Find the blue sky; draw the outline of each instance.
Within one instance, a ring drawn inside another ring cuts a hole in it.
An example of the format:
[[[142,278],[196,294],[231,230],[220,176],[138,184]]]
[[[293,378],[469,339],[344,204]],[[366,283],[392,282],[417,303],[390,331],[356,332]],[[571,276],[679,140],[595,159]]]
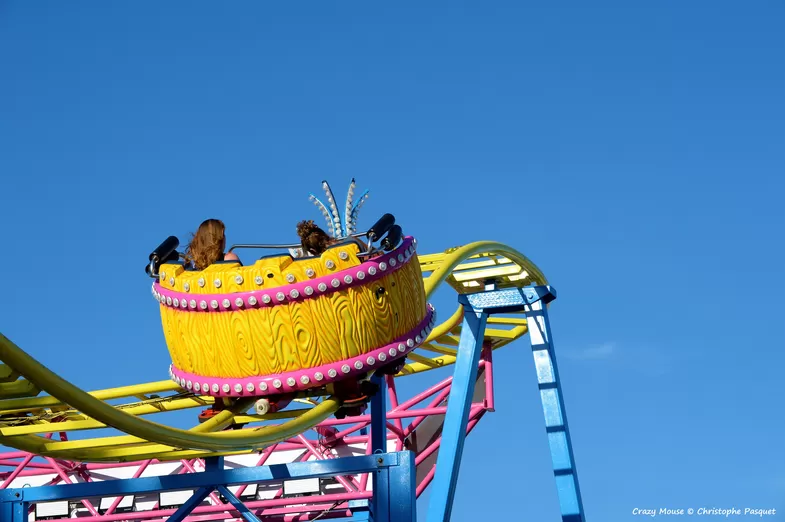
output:
[[[480,239],[502,240],[535,260],[559,292],[551,318],[588,520],[626,521],[635,507],[785,507],[784,385],[783,273],[785,76],[782,2],[564,2],[558,7],[526,2],[397,4],[381,6],[351,1],[280,5],[268,3],[1,3],[0,13],[0,151],[3,297],[0,303],[0,331],[82,388],[101,388],[164,378],[169,361],[142,266],[151,248],[170,233],[184,240],[203,218],[218,217],[227,222],[230,242],[291,241],[296,220],[320,216],[306,198],[326,178],[342,189],[352,177],[372,194],[360,217],[367,227],[382,212],[392,212],[429,253]],[[524,340],[497,354],[497,412],[486,417],[467,441],[453,520],[557,520],[558,508],[531,355]],[[55,311],[43,316],[35,299],[57,301]],[[435,304],[446,311],[451,296],[444,294]]]

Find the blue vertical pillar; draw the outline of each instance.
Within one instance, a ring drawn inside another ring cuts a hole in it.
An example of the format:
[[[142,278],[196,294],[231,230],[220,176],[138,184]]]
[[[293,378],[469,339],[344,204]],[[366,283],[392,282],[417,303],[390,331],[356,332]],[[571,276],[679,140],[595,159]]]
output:
[[[554,350],[547,311],[542,299],[526,305],[524,309],[527,319],[529,334],[536,371],[555,477],[556,481],[561,513],[563,522],[585,522],[584,513],[565,410],[563,397]]]
[[[387,385],[384,377],[378,374],[374,374],[371,379],[372,383],[378,386],[378,391],[371,399],[371,454],[377,457],[387,451],[386,439],[387,435],[386,418],[386,407]],[[387,474],[386,470],[377,470],[372,473],[372,486],[373,490],[372,507],[373,521],[378,522],[389,520],[390,499]]]
[[[0,521],[5,522],[28,522],[28,514],[29,504],[21,500],[17,501],[12,501],[0,502]]]
[[[378,391],[371,399],[371,437],[372,453],[387,452],[387,447],[386,440],[387,436],[386,413],[387,384],[383,376],[374,373],[371,379],[372,383],[378,386]]]
[[[464,315],[452,382],[436,465],[436,469],[431,491],[427,518],[428,522],[448,522],[450,518],[465,438],[471,402],[478,371],[478,367],[487,319],[487,313],[477,311],[470,305],[464,304]]]

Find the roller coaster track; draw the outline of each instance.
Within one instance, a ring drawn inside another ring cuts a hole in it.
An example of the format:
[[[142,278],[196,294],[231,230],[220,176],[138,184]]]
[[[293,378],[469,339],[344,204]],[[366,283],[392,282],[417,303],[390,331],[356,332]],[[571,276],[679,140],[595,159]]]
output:
[[[237,455],[259,450],[305,431],[333,415],[342,405],[338,398],[327,396],[303,396],[295,401],[295,408],[260,416],[247,413],[254,401],[250,398],[227,403],[220,413],[187,431],[143,418],[152,414],[207,407],[220,400],[184,391],[172,381],[161,381],[87,392],[64,380],[0,334],[0,435],[0,444],[43,456],[87,462],[129,462],[144,459],[171,460],[221,455]],[[419,256],[428,300],[445,284],[460,294],[481,291],[488,280],[492,280],[497,289],[548,284],[542,272],[521,253],[501,243],[482,241],[438,253]],[[453,314],[436,326],[418,349],[408,354],[406,363],[396,379],[446,366],[455,362],[464,308],[460,306]],[[523,314],[489,317],[484,343],[495,350],[525,335],[528,328]],[[115,428],[125,435],[98,436],[105,428]],[[50,433],[61,433],[61,440],[52,440]]]

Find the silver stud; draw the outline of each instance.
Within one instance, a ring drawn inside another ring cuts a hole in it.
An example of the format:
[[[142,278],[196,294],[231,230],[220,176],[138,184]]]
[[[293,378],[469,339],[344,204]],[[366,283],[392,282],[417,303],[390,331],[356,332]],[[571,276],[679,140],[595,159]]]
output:
[[[236,275],[235,278],[235,283],[239,285],[243,283],[244,279],[243,279],[242,275]]]
[[[178,298],[174,298],[173,300],[173,304],[175,308],[179,308],[180,304],[179,305],[179,300]]]
[[[404,259],[404,255],[402,254],[398,254],[398,261],[402,263]]]
[[[197,307],[197,303],[196,300],[190,300],[189,304],[190,308],[195,309]]]
[[[335,263],[331,260],[327,260],[325,264],[328,269],[334,269],[335,267]]]
[[[418,334],[415,338],[415,343],[418,344],[421,342],[422,339]]]
[[[339,254],[340,259],[346,261],[344,260],[348,260],[349,256],[347,252],[343,251],[342,250]]]
[[[310,286],[306,286],[304,289],[304,293],[309,296],[313,294],[313,288]]]
[[[218,309],[219,304],[217,300],[211,300],[210,304],[213,309]]]
[[[227,298],[222,301],[222,304],[225,309],[229,309],[231,306],[231,301]]]
[[[273,382],[273,386],[277,389],[281,387],[282,385],[281,381],[279,379],[275,379]]]
[[[212,392],[214,393],[218,393],[219,391],[219,386],[217,383],[212,385]]]
[[[166,297],[166,302],[168,306],[170,306],[172,305],[172,301],[171,297]]]
[[[354,363],[354,367],[358,370],[360,370],[363,368],[363,364],[361,361],[357,361]]]
[[[387,264],[384,262],[380,262],[379,264],[379,268],[381,271],[385,271],[387,268]]]
[[[244,302],[243,299],[238,297],[237,299],[236,297],[235,304],[237,308],[242,307],[244,306]]]
[[[395,357],[397,354],[397,352],[395,348],[390,348],[389,351],[389,353],[391,357]]]
[[[331,282],[331,285],[336,288],[339,287],[340,283],[340,282],[337,278],[333,278]]]
[[[372,266],[368,268],[368,273],[372,276],[374,276],[377,272],[377,271],[376,267]]]
[[[186,388],[189,390],[191,390],[193,386],[192,381],[188,380],[186,383]]]
[[[307,385],[310,381],[309,377],[306,375],[302,375],[304,376],[301,376],[300,380],[302,384]]]
[[[239,384],[235,384],[234,389],[235,393],[241,393],[243,389],[242,385],[238,383]]]
[[[344,275],[344,280],[346,284],[351,284],[353,280],[353,279],[350,274],[349,276],[348,273],[345,277]]]
[[[331,368],[331,369],[328,370],[328,375],[330,378],[334,378],[337,376],[337,372],[336,370]]]
[[[200,287],[204,287],[205,286],[205,282],[204,278],[200,277],[197,282]]]
[[[428,335],[427,328],[421,331],[421,333],[420,337],[423,339],[425,339],[427,336]],[[417,342],[419,342],[418,340]]]
[[[415,344],[414,340],[410,338],[408,340],[407,338],[406,344],[409,348],[413,347]]]
[[[196,382],[198,383],[194,383],[194,390],[195,392],[199,392],[201,391],[201,387],[200,383]]]
[[[398,351],[402,353],[405,351],[405,344],[403,343],[399,343],[398,346]]]
[[[319,291],[323,292],[326,291],[327,287],[327,285],[326,284],[322,282],[323,283],[319,283],[318,286]]]
[[[215,278],[214,283],[215,288],[220,288],[222,283],[220,279],[216,279]]]
[[[286,280],[290,283],[294,283],[295,281],[295,276],[292,274],[287,274],[286,276]]]
[[[248,304],[252,306],[254,306],[257,304],[257,300],[255,296],[250,296],[248,299]]]
[[[285,298],[285,294],[282,292],[278,292],[276,295],[277,300],[279,301],[283,301]]]
[[[181,304],[181,308],[186,309],[187,307],[187,303],[185,299],[182,299]]]
[[[299,297],[299,291],[295,289],[292,289],[290,293],[291,298],[295,299]]]
[[[187,292],[191,291],[190,290],[190,284],[191,283],[188,282],[184,283],[184,290]]]
[[[314,374],[314,378],[318,381],[322,381],[324,377],[324,376],[321,372],[317,372]]]
[[[265,304],[269,304],[271,301],[271,299],[269,295],[265,294],[262,296],[262,300]]]
[[[228,393],[230,392],[230,388],[229,384],[223,384],[222,389],[223,393]]]
[[[384,354],[383,352],[378,354],[378,360],[382,362],[386,361],[387,357],[385,353]]]
[[[350,369],[349,365],[345,364],[343,366],[342,364],[341,371],[344,373],[349,373]]]
[[[365,273],[362,271],[358,271],[358,274],[357,272],[356,276],[358,280],[363,280],[365,277]]]
[[[392,256],[389,260],[389,265],[392,267],[394,267],[396,264],[397,263],[395,258],[393,257]]]
[[[259,383],[259,386],[258,386],[261,391],[265,391],[268,389],[268,385],[264,382]]]
[[[166,272],[164,270],[161,274],[161,278],[165,280],[166,276]]]
[[[207,383],[203,383],[202,385],[202,389],[204,393],[209,393],[210,387]]]
[[[246,386],[246,390],[250,393],[254,392],[255,388],[253,383],[249,382]]]
[[[376,361],[375,360],[372,356],[370,356],[366,359],[366,363],[369,365],[374,365]]]
[[[307,276],[307,277],[312,278],[315,276],[315,272],[313,268],[309,267],[310,268],[307,268],[305,272]]]
[[[294,378],[290,377],[287,380],[287,385],[291,387],[295,386],[296,382],[296,381]]]
[[[204,310],[206,310],[208,305],[207,306],[207,302],[205,300],[201,300],[199,304],[201,309]]]
[[[175,282],[174,277],[171,277],[169,280],[169,282],[170,286],[174,286]]]
[[[254,280],[256,285],[261,285],[263,284],[263,280],[262,276],[258,275],[257,275]]]

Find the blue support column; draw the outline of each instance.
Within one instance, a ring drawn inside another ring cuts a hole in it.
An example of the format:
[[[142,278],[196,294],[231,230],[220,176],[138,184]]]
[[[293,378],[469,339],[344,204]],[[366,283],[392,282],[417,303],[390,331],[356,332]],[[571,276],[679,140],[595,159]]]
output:
[[[547,310],[543,303],[543,299],[538,299],[525,307],[530,339],[535,365],[554,471],[563,522],[585,522],[585,518],[565,410],[563,397],[553,345]]]
[[[3,503],[0,503],[0,521],[5,522],[28,522],[28,503],[20,500],[18,501],[11,501]]]
[[[385,453],[387,449],[386,405],[387,385],[383,376],[374,373],[371,379],[372,383],[378,386],[378,391],[371,399],[371,452],[374,456]],[[371,475],[373,494],[371,509],[374,522],[385,522],[389,520],[390,503],[389,490],[387,482],[387,471],[378,470]]]
[[[399,458],[398,465],[393,468],[388,468],[388,474],[389,478],[388,485],[388,496],[390,500],[389,510],[391,522],[414,522],[416,519],[416,477],[415,456],[414,452],[403,452],[398,454]]]
[[[386,418],[387,383],[382,375],[374,374],[370,381],[379,387],[379,391],[371,399],[371,435],[372,453],[383,452],[387,452],[387,446],[386,439],[387,435]]]
[[[441,444],[437,458],[435,475],[433,480],[427,518],[428,522],[448,522],[450,518],[466,433],[472,396],[474,389],[487,319],[487,314],[483,311],[477,311],[469,304],[464,304],[465,309],[451,389],[442,434]]]

